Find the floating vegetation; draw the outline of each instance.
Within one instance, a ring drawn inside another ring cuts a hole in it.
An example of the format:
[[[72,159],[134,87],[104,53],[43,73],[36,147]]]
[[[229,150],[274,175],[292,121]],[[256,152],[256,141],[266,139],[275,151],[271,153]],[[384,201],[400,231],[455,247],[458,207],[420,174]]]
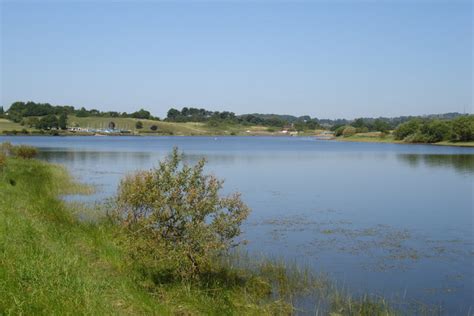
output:
[[[427,239],[423,235],[404,229],[382,224],[365,227],[354,227],[353,222],[343,219],[317,221],[310,215],[299,214],[285,217],[266,219],[249,225],[268,227],[267,231],[273,241],[282,244],[291,236],[291,240],[299,240],[297,245],[291,245],[306,255],[318,257],[327,252],[335,252],[358,256],[371,257],[373,260],[363,260],[363,268],[375,271],[385,271],[393,269],[407,270],[410,265],[422,259],[431,258],[449,260],[455,260],[460,256],[473,256],[472,242],[459,239],[435,240]]]

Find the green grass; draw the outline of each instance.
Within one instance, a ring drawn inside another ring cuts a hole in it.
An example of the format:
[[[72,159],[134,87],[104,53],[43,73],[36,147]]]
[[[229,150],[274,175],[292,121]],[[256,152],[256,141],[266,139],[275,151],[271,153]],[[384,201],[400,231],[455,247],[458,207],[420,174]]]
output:
[[[77,126],[85,128],[106,128],[111,121],[116,124],[116,128],[121,129],[130,130],[134,133],[149,134],[158,134],[183,136],[216,135],[239,135],[250,134],[246,132],[248,130],[252,133],[261,133],[270,134],[266,131],[266,127],[256,126],[247,127],[242,125],[234,124],[221,124],[217,126],[211,126],[205,123],[193,122],[180,123],[128,118],[116,118],[94,117],[83,117],[69,116],[68,121],[68,125],[73,126]],[[143,129],[136,129],[135,125],[137,121],[141,121],[143,124]],[[156,125],[159,129],[155,132],[150,129],[151,125]]]
[[[17,131],[21,131],[24,129],[31,130],[27,128],[23,126],[22,126],[18,123],[2,118],[0,118],[0,133],[2,133],[4,131],[12,131],[16,130]]]
[[[435,143],[435,145],[445,146],[449,146],[466,147],[474,147],[474,141],[470,142],[452,142],[445,141],[441,142]]]
[[[57,197],[62,194],[90,193],[91,188],[74,182],[63,167],[34,160],[9,159],[0,173],[0,314],[30,314],[34,315],[85,314],[97,315],[114,314],[253,315],[287,315],[294,312],[291,303],[296,295],[316,295],[325,300],[328,311],[334,311],[338,315],[374,315],[365,310],[377,311],[376,315],[388,315],[392,313],[384,302],[369,300],[353,300],[333,290],[327,279],[313,276],[310,272],[295,265],[288,266],[282,262],[265,259],[257,260],[249,256],[236,253],[217,260],[212,268],[195,280],[172,279],[167,273],[170,267],[164,266],[152,273],[143,269],[148,263],[132,260],[129,254],[126,234],[106,220],[96,217],[94,221],[79,220],[74,214],[86,211],[86,207],[67,204]]]
[[[348,137],[340,136],[335,139],[339,141],[356,142],[369,142],[388,143],[401,143],[400,141],[396,141],[392,135],[388,135],[384,137],[380,137],[380,133],[359,133]]]
[[[348,137],[340,136],[335,139],[339,141],[350,142],[365,142],[386,143],[392,143],[409,144],[399,140],[395,140],[394,135],[388,135],[384,137],[380,136],[380,133],[375,132],[373,133],[359,133]],[[436,143],[432,144],[433,145],[449,146],[462,147],[474,147],[474,142],[454,142],[445,141]]]
[[[74,314],[78,313],[93,314],[154,312],[167,312],[165,307],[145,295],[134,285],[133,280],[125,276],[123,271],[122,252],[113,241],[113,231],[106,226],[97,226],[78,222],[66,211],[64,203],[56,198],[59,193],[71,193],[71,188],[63,190],[70,182],[58,168],[40,162],[9,159],[0,181],[0,313],[13,314]]]

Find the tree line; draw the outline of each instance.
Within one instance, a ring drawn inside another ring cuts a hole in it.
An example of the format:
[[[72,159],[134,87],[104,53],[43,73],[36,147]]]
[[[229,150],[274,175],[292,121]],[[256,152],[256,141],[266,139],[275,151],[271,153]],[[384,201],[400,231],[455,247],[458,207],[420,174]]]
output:
[[[1,106],[0,115],[7,115],[10,120],[19,123],[25,118],[30,117],[40,117],[53,115],[58,116],[62,114],[69,115],[75,115],[79,117],[122,117],[127,118],[150,119],[158,119],[153,117],[149,111],[142,109],[132,113],[111,111],[105,111],[105,112],[94,109],[88,110],[83,107],[76,109],[75,107],[66,105],[63,106],[59,105],[52,105],[48,103],[38,103],[30,101],[26,102],[21,102],[19,101],[12,104],[6,112]]]
[[[251,114],[237,115],[233,112],[225,111],[210,111],[202,108],[184,107],[180,110],[171,107],[167,113],[166,121],[175,122],[204,122],[213,127],[217,127],[223,124],[238,124],[251,126],[252,125],[259,125],[273,127],[284,128],[285,126],[293,128],[297,130],[315,129],[320,127],[316,119],[313,119],[307,116],[292,120],[287,119],[288,116],[278,115]]]
[[[335,136],[350,136],[357,133],[372,132],[380,132],[387,135],[393,130],[393,134],[396,139],[411,142],[432,143],[442,141],[472,141],[474,133],[474,123],[473,115],[463,115],[459,113],[449,113],[424,116],[403,116],[391,118],[358,118],[354,120],[340,119],[333,120],[313,118],[308,115],[296,117],[291,115],[261,114],[256,113],[239,115],[229,111],[212,111],[202,108],[184,107],[180,110],[173,108],[168,110],[165,121],[174,122],[199,122],[206,123],[210,127],[218,127],[228,124],[238,124],[246,126],[257,125],[266,126],[270,129],[286,129],[300,131],[320,129],[329,129],[335,132]],[[67,129],[68,115],[74,115],[78,117],[117,117],[158,120],[160,118],[152,116],[150,112],[144,109],[131,113],[111,111],[101,111],[94,109],[88,110],[83,107],[78,109],[67,105],[62,106],[58,105],[54,106],[48,103],[14,102],[7,111],[0,107],[0,117],[4,117],[27,126],[39,129]],[[140,130],[140,125],[135,127]]]
[[[474,141],[474,115],[463,115],[450,120],[430,119],[425,119],[415,118],[399,125],[393,132],[395,139],[415,143],[434,143],[444,141],[463,142]]]

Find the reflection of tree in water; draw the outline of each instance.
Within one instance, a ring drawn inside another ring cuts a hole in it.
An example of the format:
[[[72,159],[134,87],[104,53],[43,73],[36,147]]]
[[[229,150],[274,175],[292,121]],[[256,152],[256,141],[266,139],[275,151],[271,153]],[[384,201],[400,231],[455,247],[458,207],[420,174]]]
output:
[[[446,167],[452,168],[457,171],[463,173],[474,173],[474,155],[469,155],[465,154],[459,155],[426,154],[398,154],[397,157],[398,160],[404,162],[413,167],[416,167],[422,164],[426,166],[435,168]]]
[[[64,162],[64,161],[71,162],[78,162],[76,161],[85,162],[93,161],[97,162],[102,161],[106,161],[110,162],[117,163],[117,161],[123,162],[127,162],[132,163],[137,161],[142,162],[152,160],[154,155],[157,161],[161,160],[161,156],[157,153],[155,154],[151,152],[126,152],[112,151],[108,152],[94,151],[40,151],[38,157],[45,160],[49,161]]]

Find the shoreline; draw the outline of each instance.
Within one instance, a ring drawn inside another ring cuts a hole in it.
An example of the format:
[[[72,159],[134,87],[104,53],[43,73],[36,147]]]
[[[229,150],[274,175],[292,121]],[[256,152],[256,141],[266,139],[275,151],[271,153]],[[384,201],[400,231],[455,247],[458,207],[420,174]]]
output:
[[[396,140],[392,138],[361,137],[353,136],[347,138],[341,137],[336,137],[325,139],[318,138],[318,135],[310,134],[292,135],[266,134],[238,134],[234,135],[226,134],[192,135],[193,134],[184,135],[161,134],[155,133],[131,134],[87,134],[65,133],[60,133],[56,135],[35,133],[33,134],[19,134],[0,134],[0,136],[9,137],[82,137],[80,136],[89,137],[165,137],[311,137],[323,141],[351,142],[362,143],[376,143],[391,144],[414,145],[421,145],[444,146],[453,147],[474,148],[474,142],[452,142],[444,141],[436,143],[410,143]]]
[[[392,138],[382,139],[384,138],[353,137],[349,138],[340,137],[336,137],[331,140],[342,142],[348,142],[371,143],[378,143],[391,144],[414,145],[423,145],[440,146],[457,147],[470,148],[474,148],[474,142],[449,142],[445,141],[436,143],[412,143],[400,141]]]

